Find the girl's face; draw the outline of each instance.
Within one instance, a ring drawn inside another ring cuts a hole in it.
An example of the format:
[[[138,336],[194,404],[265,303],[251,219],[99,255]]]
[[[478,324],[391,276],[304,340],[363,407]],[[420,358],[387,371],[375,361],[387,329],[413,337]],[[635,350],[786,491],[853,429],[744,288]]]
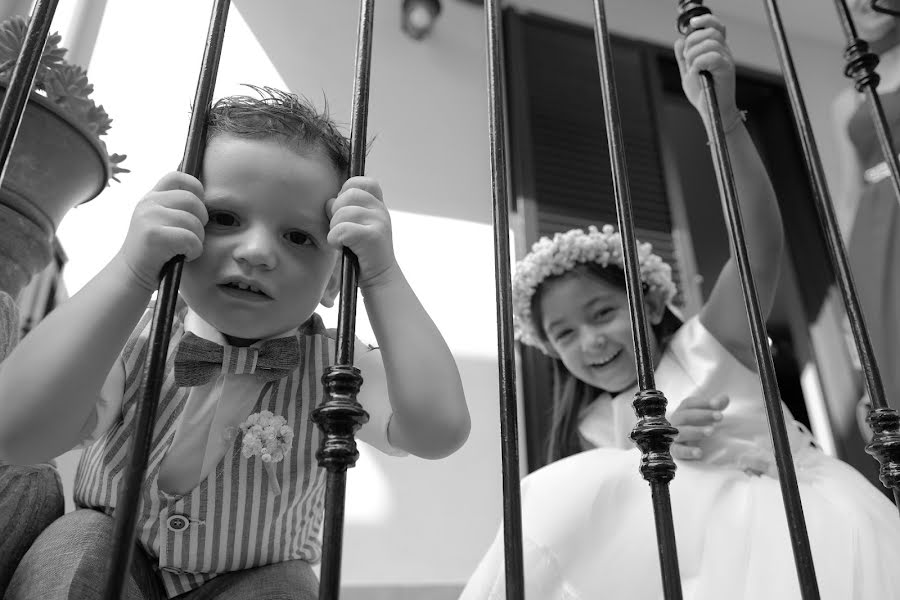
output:
[[[541,316],[543,328],[550,346],[566,367],[575,377],[595,387],[614,393],[624,391],[636,383],[636,366],[627,296],[623,289],[589,274],[571,273],[545,283],[541,290]],[[652,324],[660,323],[665,305],[655,306],[647,300],[647,315]],[[648,335],[654,366],[658,361],[660,351],[655,335]]]

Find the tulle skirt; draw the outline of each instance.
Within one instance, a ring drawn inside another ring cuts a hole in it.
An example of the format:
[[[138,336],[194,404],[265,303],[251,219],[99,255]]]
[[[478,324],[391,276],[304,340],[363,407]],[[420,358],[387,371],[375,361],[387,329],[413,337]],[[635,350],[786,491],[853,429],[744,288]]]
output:
[[[527,600],[655,600],[663,598],[650,489],[638,473],[639,450],[594,449],[552,464],[524,478],[522,485],[523,545]],[[795,600],[801,597],[778,478],[769,475],[694,462],[680,462],[670,490],[684,600]],[[795,463],[820,594],[823,600],[900,599],[900,515],[889,499],[849,466],[812,448],[795,451]],[[502,530],[465,588],[461,600],[505,600]]]

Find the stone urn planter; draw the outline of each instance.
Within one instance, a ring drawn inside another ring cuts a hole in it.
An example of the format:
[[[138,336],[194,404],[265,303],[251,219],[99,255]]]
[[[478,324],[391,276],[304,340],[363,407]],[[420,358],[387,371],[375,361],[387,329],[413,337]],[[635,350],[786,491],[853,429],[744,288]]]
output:
[[[49,264],[55,232],[63,218],[70,209],[94,198],[104,190],[111,173],[106,154],[96,137],[41,95],[32,93],[24,115],[0,191],[0,289],[15,297],[34,275]],[[7,88],[0,82],[0,101],[5,94]]]
[[[45,268],[51,260],[55,231],[69,210],[98,196],[115,175],[126,170],[118,166],[125,156],[109,154],[100,136],[108,131],[111,121],[101,106],[97,106],[89,97],[93,90],[82,68],[64,62],[65,49],[57,47],[61,37],[53,33],[48,39],[35,80],[35,86],[29,98],[0,190],[0,361],[15,342],[11,333],[18,324],[13,301],[33,276]],[[27,25],[26,18],[18,16],[0,23],[0,102],[5,97],[9,79],[24,38]]]

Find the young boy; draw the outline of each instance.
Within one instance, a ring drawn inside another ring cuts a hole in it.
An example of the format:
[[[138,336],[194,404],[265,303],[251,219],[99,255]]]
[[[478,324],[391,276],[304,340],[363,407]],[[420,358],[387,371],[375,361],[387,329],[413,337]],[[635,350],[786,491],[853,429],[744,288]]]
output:
[[[238,597],[316,598],[316,583],[308,565],[320,559],[324,473],[314,462],[320,435],[309,414],[322,400],[320,376],[334,357],[334,338],[313,311],[318,303],[331,307],[339,290],[340,248],[346,245],[360,260],[359,284],[380,349],[358,346],[355,363],[366,379],[358,398],[371,417],[358,436],[384,452],[440,459],[460,448],[469,433],[469,417],[457,368],[446,344],[406,280],[393,255],[390,220],[377,182],[361,176],[347,180],[349,144],[331,122],[293,95],[268,90],[264,98],[233,97],[219,101],[212,109],[201,181],[180,172],[167,174],[137,206],[121,251],[89,284],[35,328],[0,367],[0,459],[20,464],[42,462],[83,443],[86,447],[75,480],[75,500],[80,509],[52,523],[19,566],[8,591],[12,598],[85,597],[103,584],[96,574],[106,560],[113,515],[130,437],[133,433],[152,312],[146,309],[163,264],[178,254],[186,258],[138,521],[138,545],[128,586],[146,597],[216,597],[220,588]],[[262,450],[252,424],[275,421],[276,449]],[[193,359],[211,348],[225,366],[210,367]],[[49,571],[40,562],[57,561],[77,536],[81,546]],[[272,367],[271,359],[290,362]]]

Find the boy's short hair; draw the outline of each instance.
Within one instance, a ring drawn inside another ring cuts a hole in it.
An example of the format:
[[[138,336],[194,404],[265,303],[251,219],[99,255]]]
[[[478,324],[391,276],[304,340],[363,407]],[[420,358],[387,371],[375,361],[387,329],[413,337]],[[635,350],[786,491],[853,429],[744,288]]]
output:
[[[242,95],[231,96],[220,99],[211,107],[207,121],[207,140],[222,134],[251,139],[276,139],[286,141],[299,151],[320,150],[333,164],[342,180],[349,178],[350,139],[340,132],[337,126],[331,119],[326,105],[321,113],[306,98],[273,88],[247,85],[259,94],[259,98]]]

